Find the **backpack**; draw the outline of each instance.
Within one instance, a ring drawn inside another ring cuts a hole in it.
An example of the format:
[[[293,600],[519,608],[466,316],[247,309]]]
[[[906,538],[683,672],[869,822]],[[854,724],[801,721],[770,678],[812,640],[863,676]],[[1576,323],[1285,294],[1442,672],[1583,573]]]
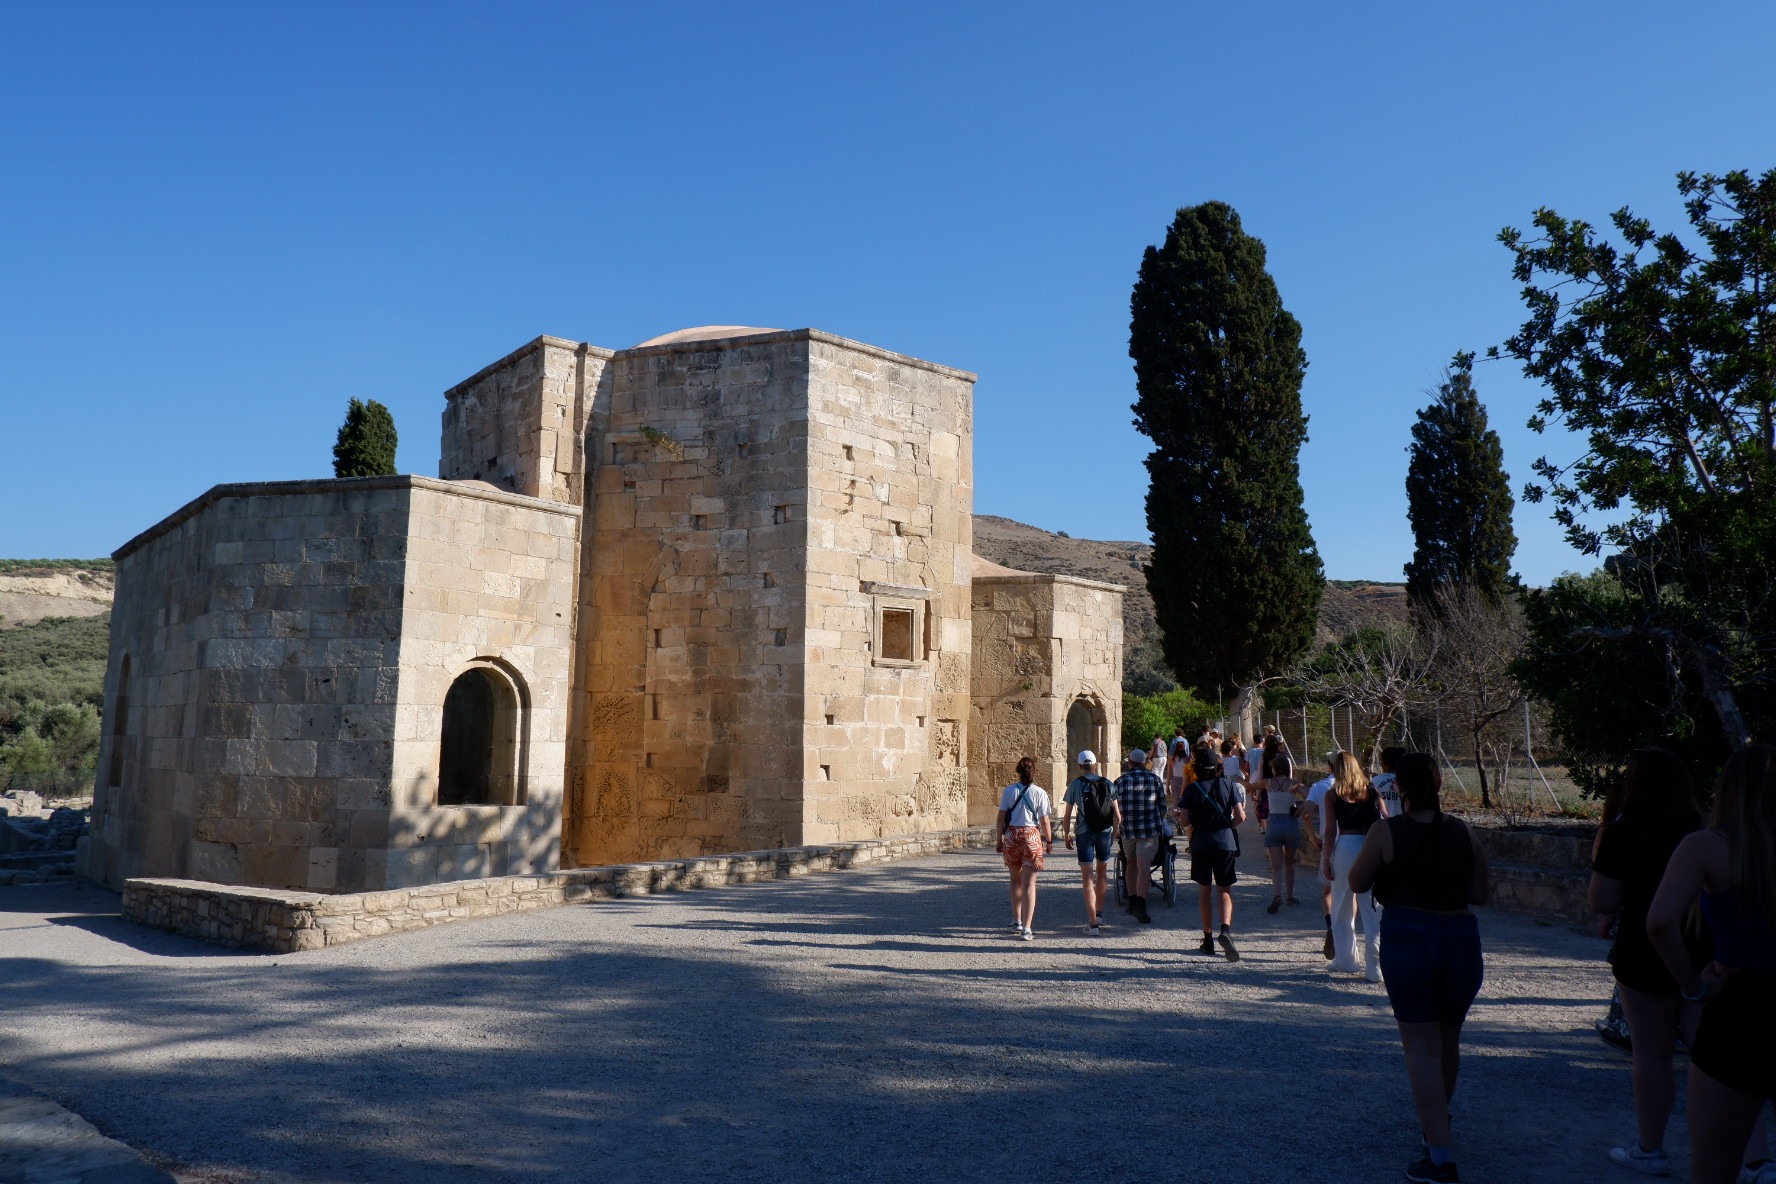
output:
[[[1116,822],[1111,783],[1101,776],[1094,776],[1082,789],[1080,800],[1083,829],[1090,831],[1101,831],[1111,829]]]

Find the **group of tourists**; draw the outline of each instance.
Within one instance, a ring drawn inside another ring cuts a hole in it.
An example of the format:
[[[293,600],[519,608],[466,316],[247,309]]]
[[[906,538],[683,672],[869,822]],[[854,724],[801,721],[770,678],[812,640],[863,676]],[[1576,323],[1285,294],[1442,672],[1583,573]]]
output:
[[[1359,974],[1384,985],[1396,1020],[1423,1139],[1423,1154],[1406,1168],[1407,1181],[1457,1182],[1449,1108],[1459,1073],[1461,1028],[1485,978],[1478,922],[1470,908],[1487,900],[1489,877],[1484,851],[1464,822],[1441,809],[1442,772],[1431,754],[1384,748],[1374,777],[1351,752],[1329,753],[1324,776],[1306,785],[1283,738],[1270,728],[1254,746],[1212,731],[1131,750],[1114,782],[1101,773],[1093,751],[1076,754],[1080,773],[1063,792],[1062,842],[1078,854],[1088,935],[1102,936],[1112,863],[1120,851],[1133,922],[1149,924],[1150,878],[1165,845],[1182,829],[1198,894],[1202,952],[1238,962],[1233,904],[1241,826],[1256,808],[1273,892],[1268,914],[1295,905],[1298,855],[1309,841],[1325,932],[1321,952],[1335,974]],[[1689,1043],[1692,1180],[1712,1184],[1776,1184],[1762,1136],[1761,1109],[1776,1097],[1776,747],[1755,746],[1736,752],[1723,774],[1706,827],[1682,761],[1659,749],[1635,754],[1600,832],[1590,901],[1617,936],[1611,957],[1632,1036],[1638,1140],[1608,1153],[1614,1163],[1647,1174],[1669,1174],[1662,1139],[1675,1094],[1671,1059],[1679,1037]],[[1051,804],[1027,757],[999,801],[1000,849],[1011,876],[1014,938],[1035,940],[1036,879],[1055,843]]]
[[[1609,959],[1627,1024],[1632,1061],[1636,1140],[1608,1152],[1613,1163],[1651,1176],[1670,1174],[1663,1138],[1675,1098],[1674,1054],[1680,1039],[1689,1049],[1687,1113],[1691,1132],[1691,1180],[1711,1184],[1776,1184],[1776,1163],[1770,1156],[1762,1121],[1765,1106],[1776,1100],[1776,746],[1752,745],[1733,753],[1717,780],[1711,814],[1705,820],[1691,774],[1680,757],[1659,747],[1634,752],[1607,802],[1594,850],[1588,896],[1602,934],[1614,936]]]

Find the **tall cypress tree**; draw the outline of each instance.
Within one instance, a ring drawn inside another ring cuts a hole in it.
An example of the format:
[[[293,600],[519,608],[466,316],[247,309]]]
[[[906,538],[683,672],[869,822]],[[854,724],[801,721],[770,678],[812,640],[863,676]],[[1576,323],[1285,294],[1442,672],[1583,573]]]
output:
[[[336,478],[391,475],[396,473],[397,432],[392,415],[386,406],[375,400],[361,401],[353,397],[350,401],[345,420],[338,432],[334,449],[334,470]]]
[[[1300,392],[1306,366],[1299,323],[1285,308],[1268,271],[1263,243],[1243,232],[1237,212],[1223,202],[1180,208],[1161,246],[1147,248],[1133,292],[1130,349],[1136,372],[1135,426],[1156,445],[1146,462],[1151,482],[1145,506],[1154,548],[1146,573],[1162,638],[1163,657],[1183,685],[1208,693],[1221,685],[1242,689],[1235,714],[1247,714],[1257,680],[1281,672],[1304,654],[1313,641],[1325,579],[1303,505],[1297,453],[1307,437]]]
[[[1406,489],[1416,550],[1405,570],[1409,600],[1416,609],[1428,608],[1441,588],[1468,583],[1494,604],[1512,588],[1510,567],[1516,544],[1511,518],[1514,505],[1497,433],[1488,427],[1487,414],[1474,389],[1465,359],[1459,358],[1456,367],[1439,387],[1433,402],[1419,412],[1413,429]]]

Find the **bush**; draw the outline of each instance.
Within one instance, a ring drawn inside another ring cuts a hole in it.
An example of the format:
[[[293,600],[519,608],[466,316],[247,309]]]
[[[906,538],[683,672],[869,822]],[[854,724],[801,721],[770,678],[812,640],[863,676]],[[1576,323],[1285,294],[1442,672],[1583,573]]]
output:
[[[1122,739],[1124,750],[1148,746],[1155,735],[1162,735],[1169,740],[1176,729],[1181,727],[1185,735],[1193,739],[1203,731],[1216,716],[1216,707],[1199,699],[1187,690],[1175,689],[1144,697],[1124,692]]]
[[[90,785],[100,745],[104,679],[109,647],[109,620],[108,615],[83,618],[48,618],[30,625],[0,629],[0,788],[29,786],[58,796]]]

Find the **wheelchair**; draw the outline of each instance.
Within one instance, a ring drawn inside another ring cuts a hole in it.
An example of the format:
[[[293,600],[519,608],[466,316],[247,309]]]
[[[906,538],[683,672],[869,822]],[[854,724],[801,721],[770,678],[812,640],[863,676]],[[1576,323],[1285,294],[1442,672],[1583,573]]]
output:
[[[1175,829],[1168,818],[1153,860],[1149,878],[1151,884],[1159,884],[1165,905],[1175,905],[1177,890],[1177,847],[1175,841]],[[1117,843],[1114,857],[1114,894],[1117,905],[1127,905],[1129,897],[1129,878],[1127,872],[1127,859],[1122,843]]]

